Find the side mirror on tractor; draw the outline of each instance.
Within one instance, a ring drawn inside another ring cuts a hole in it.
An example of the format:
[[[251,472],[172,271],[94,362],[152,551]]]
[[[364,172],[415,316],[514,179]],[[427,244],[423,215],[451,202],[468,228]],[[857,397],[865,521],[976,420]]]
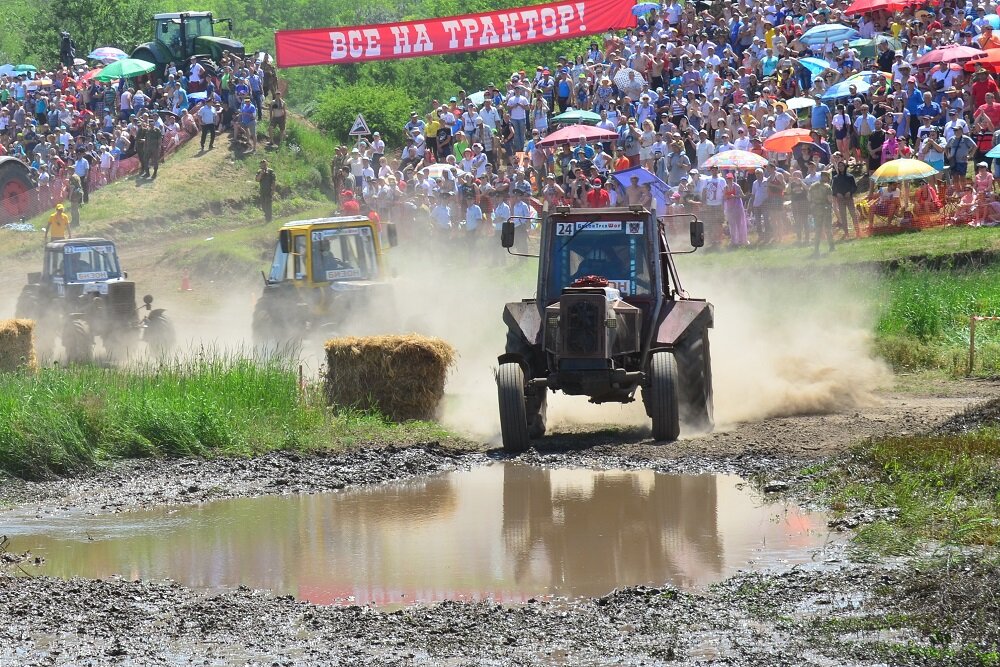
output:
[[[502,223],[501,232],[501,244],[503,248],[510,248],[514,246],[515,228],[514,223],[509,220]]]
[[[279,230],[279,244],[280,248],[283,253],[289,253],[291,249],[291,232],[288,230]]]
[[[690,242],[692,247],[697,248],[703,247],[705,243],[705,238],[704,223],[695,217],[690,224]]]

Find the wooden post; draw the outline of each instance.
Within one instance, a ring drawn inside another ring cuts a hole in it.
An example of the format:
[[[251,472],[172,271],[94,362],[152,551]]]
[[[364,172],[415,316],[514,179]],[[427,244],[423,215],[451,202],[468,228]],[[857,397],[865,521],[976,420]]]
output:
[[[303,369],[303,365],[300,363],[298,367],[298,381],[299,385],[300,395],[305,396],[304,375]]]
[[[976,321],[977,319],[975,315],[970,315],[970,341],[969,348],[968,369],[967,376],[972,377],[973,373],[975,357],[975,341]]]

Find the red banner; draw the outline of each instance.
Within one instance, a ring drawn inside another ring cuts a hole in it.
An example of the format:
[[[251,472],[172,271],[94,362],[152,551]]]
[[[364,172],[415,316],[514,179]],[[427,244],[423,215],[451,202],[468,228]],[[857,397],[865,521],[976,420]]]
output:
[[[631,10],[634,4],[621,0],[581,0],[568,2],[558,2],[477,14],[389,24],[335,28],[277,31],[275,37],[277,63],[279,67],[340,64],[458,53],[516,46],[573,38],[637,25]]]

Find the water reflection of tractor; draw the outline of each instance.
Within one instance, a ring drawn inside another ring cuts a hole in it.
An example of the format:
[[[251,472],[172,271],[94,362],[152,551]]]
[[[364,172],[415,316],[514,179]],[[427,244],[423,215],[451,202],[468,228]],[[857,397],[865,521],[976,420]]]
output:
[[[269,274],[264,276],[265,287],[253,314],[253,339],[257,345],[293,343],[315,336],[327,337],[342,332],[345,326],[364,312],[392,311],[392,293],[386,262],[386,253],[377,224],[361,215],[288,222],[280,229]],[[396,245],[395,227],[386,224],[386,236],[389,245]]]
[[[232,19],[215,19],[211,12],[180,12],[157,14],[153,16],[153,40],[140,45],[133,50],[132,57],[157,64],[157,75],[162,76],[167,64],[171,62],[184,67],[192,56],[217,62],[221,59],[224,50],[238,56],[244,56],[244,45],[239,41],[215,35],[215,25],[219,23],[227,23],[230,33],[232,29]]]
[[[137,307],[135,283],[127,280],[127,273],[122,270],[114,243],[102,238],[77,238],[46,243],[42,271],[28,274],[28,283],[23,289],[17,303],[15,316],[36,321],[36,347],[43,358],[53,354],[57,340],[63,347],[70,362],[86,362],[91,360],[98,340],[109,355],[123,354],[136,349],[141,340],[153,354],[161,355],[171,350],[175,342],[175,331],[162,309],[152,309],[153,296],[143,297],[143,305]]]
[[[710,429],[713,424],[713,397],[708,331],[713,325],[713,307],[707,301],[690,297],[682,286],[664,230],[663,219],[640,207],[596,209],[557,208],[543,217],[536,298],[507,304],[502,317],[508,328],[506,350],[499,358],[497,377],[503,447],[509,451],[524,451],[531,440],[544,434],[548,390],[588,397],[592,403],[631,402],[639,388],[656,440],[671,441],[678,437],[681,422],[699,429]],[[691,245],[696,248],[703,244],[703,226],[694,216],[666,216],[690,221]],[[501,241],[506,248],[514,246],[514,224],[505,222]]]

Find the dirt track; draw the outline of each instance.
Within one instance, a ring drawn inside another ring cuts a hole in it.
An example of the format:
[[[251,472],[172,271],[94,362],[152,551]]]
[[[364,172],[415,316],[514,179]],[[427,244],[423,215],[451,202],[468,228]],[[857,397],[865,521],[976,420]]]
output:
[[[853,665],[884,664],[881,658],[846,651],[818,635],[824,619],[873,611],[870,589],[899,575],[892,565],[864,567],[850,563],[836,546],[817,556],[815,565],[778,575],[740,574],[707,592],[692,594],[663,589],[630,588],[593,601],[502,607],[485,603],[449,603],[388,613],[369,608],[320,607],[243,589],[220,594],[189,590],[173,583],[22,578],[0,580],[5,592],[0,609],[0,665],[208,664],[213,665],[601,665],[610,664]],[[706,470],[779,475],[806,460],[833,454],[864,437],[931,430],[965,408],[1000,393],[995,381],[941,384],[928,395],[886,394],[879,406],[836,415],[771,418],[665,446],[654,446],[639,430],[572,428],[552,435],[520,459],[554,466],[643,467],[666,471]],[[463,452],[432,445],[406,449],[386,448],[326,456],[274,454],[247,461],[143,461],[120,464],[80,479],[38,484],[4,484],[3,500],[20,506],[0,515],[0,523],[19,512],[55,512],[70,507],[109,512],[164,503],[198,502],[221,497],[319,491],[477,465],[502,454],[484,447]]]

